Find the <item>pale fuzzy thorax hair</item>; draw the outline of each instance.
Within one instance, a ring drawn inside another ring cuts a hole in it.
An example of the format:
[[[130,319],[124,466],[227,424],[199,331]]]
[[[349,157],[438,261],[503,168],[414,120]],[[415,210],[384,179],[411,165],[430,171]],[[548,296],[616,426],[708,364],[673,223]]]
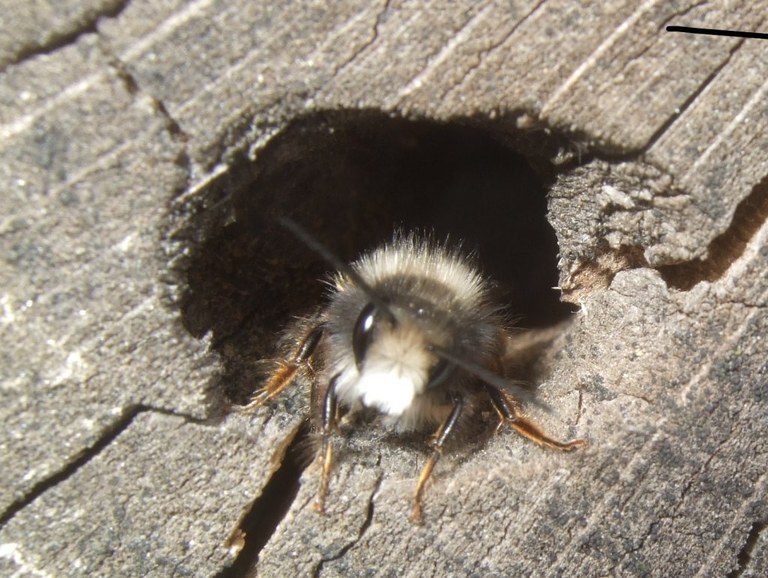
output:
[[[397,234],[393,241],[362,257],[351,265],[370,286],[375,286],[394,277],[413,276],[432,280],[443,285],[467,306],[473,306],[485,298],[487,284],[482,275],[469,263],[469,259],[457,250],[430,239],[421,238],[412,234]],[[343,290],[350,282],[343,274],[339,274],[334,282],[338,290]]]

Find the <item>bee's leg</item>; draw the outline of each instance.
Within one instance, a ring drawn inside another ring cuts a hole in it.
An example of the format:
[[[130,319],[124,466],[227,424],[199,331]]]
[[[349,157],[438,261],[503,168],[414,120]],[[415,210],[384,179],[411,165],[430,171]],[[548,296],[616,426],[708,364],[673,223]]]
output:
[[[322,441],[320,454],[322,462],[322,468],[321,481],[314,507],[317,512],[324,513],[326,499],[328,492],[330,478],[333,462],[333,449],[330,438],[333,430],[336,425],[338,414],[338,405],[335,389],[339,374],[336,374],[331,380],[324,397],[324,401],[322,409]]]
[[[422,471],[417,484],[414,496],[414,502],[410,517],[411,521],[418,524],[422,523],[423,513],[423,494],[426,483],[430,477],[434,467],[442,455],[442,450],[445,440],[454,428],[465,406],[464,398],[457,394],[453,394],[452,398],[453,406],[452,411],[436,432],[432,444],[432,453],[428,459]]]
[[[546,435],[540,427],[523,415],[519,404],[496,388],[490,385],[486,385],[492,404],[502,420],[510,424],[513,429],[523,436],[542,446],[563,451],[572,451],[587,445],[587,441],[583,439],[576,439],[565,442],[555,440]]]
[[[264,386],[258,390],[249,403],[241,409],[245,412],[250,411],[272,400],[288,387],[294,380],[301,365],[309,362],[323,336],[324,326],[320,324],[313,327],[300,342],[290,361],[281,363],[280,367],[275,371]]]

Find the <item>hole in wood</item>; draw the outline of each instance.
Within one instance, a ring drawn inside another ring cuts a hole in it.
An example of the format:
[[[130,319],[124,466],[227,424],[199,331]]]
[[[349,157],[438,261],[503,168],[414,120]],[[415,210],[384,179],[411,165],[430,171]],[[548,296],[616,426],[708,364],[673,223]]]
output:
[[[344,260],[350,260],[392,238],[394,229],[433,231],[437,239],[447,238],[478,254],[481,269],[497,283],[497,298],[524,328],[553,325],[567,317],[574,307],[561,302],[556,290],[558,242],[546,218],[546,178],[552,177],[533,170],[528,160],[494,135],[502,133],[489,121],[467,120],[445,123],[399,119],[374,111],[336,111],[299,118],[269,142],[253,162],[245,158],[207,192],[211,205],[222,217],[208,222],[205,238],[191,257],[188,269],[189,286],[183,305],[183,319],[189,331],[198,337],[212,331],[213,345],[228,363],[224,394],[232,401],[241,404],[258,385],[260,377],[254,373],[254,360],[272,355],[275,337],[295,315],[307,314],[322,303],[327,265],[277,224],[276,216],[289,214]],[[549,166],[540,157],[537,166]]]

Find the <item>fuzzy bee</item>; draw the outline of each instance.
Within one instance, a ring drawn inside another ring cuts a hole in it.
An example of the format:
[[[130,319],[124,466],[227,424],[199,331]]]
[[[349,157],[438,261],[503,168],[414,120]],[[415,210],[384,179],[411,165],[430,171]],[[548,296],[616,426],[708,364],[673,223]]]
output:
[[[552,439],[522,413],[522,401],[534,401],[529,391],[515,384],[507,373],[504,353],[511,336],[499,307],[489,299],[489,284],[465,257],[443,245],[411,235],[398,235],[393,242],[365,255],[350,265],[342,262],[297,224],[284,218],[283,225],[337,269],[327,305],[318,312],[315,323],[295,341],[295,350],[277,369],[244,409],[249,411],[274,399],[302,373],[310,379],[321,437],[322,476],[314,508],[323,513],[332,470],[333,452],[330,436],[342,414],[369,408],[381,414],[383,422],[401,431],[432,428],[431,452],[416,485],[410,519],[419,524],[422,520],[424,489],[447,441],[461,421],[478,415],[476,408],[484,406],[495,409],[500,425],[507,423],[520,434],[542,446],[568,452],[587,445],[581,438],[563,442]]]

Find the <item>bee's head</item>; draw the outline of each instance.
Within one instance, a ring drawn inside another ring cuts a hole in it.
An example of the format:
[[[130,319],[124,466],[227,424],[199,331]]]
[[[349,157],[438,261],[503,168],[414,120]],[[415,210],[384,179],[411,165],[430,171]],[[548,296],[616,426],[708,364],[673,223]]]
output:
[[[373,302],[369,302],[363,307],[355,321],[352,333],[352,349],[358,371],[362,373],[366,367],[371,368],[387,364],[411,371],[421,384],[421,389],[433,388],[444,383],[453,373],[455,365],[436,353],[435,347],[450,347],[451,335],[450,320],[435,310],[431,303],[411,297],[400,303],[384,300],[387,309],[383,309]]]
[[[349,377],[346,385],[349,389],[349,397],[359,400],[365,407],[373,407],[388,415],[400,415],[412,408],[417,397],[431,388],[437,388],[451,378],[455,368],[454,364],[443,359],[435,350],[435,345],[439,343],[448,346],[451,339],[450,331],[427,303],[418,304],[412,299],[385,299],[385,309],[371,301],[366,302],[347,318],[349,323],[343,331],[352,354],[347,353],[348,364],[344,373]],[[349,292],[339,298],[343,300],[349,296]],[[351,291],[361,297],[362,292]]]

